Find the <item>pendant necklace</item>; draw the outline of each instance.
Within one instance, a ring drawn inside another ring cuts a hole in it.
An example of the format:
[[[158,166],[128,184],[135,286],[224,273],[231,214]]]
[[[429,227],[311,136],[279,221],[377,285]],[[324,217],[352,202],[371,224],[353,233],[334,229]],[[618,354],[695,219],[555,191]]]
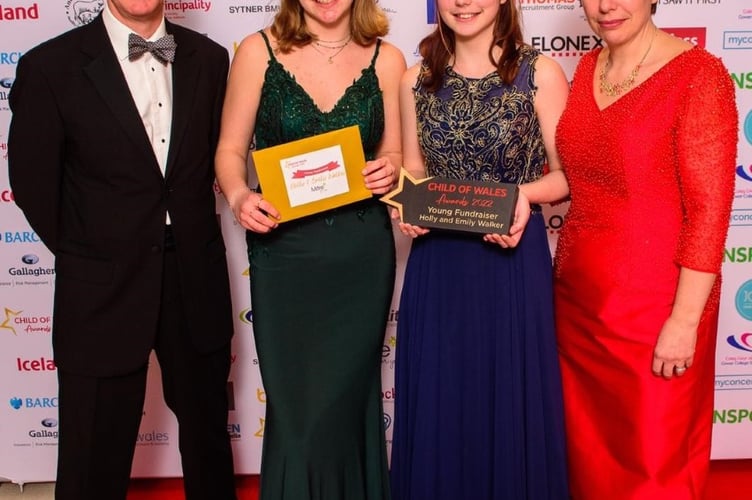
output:
[[[350,42],[352,39],[352,34],[351,34],[341,40],[331,42],[315,40],[313,43],[313,48],[322,55],[327,58],[328,63],[331,64],[333,63],[333,58],[340,54]],[[320,49],[336,50],[335,52],[329,55],[328,55]],[[334,43],[336,45],[326,45],[330,43]]]
[[[599,76],[599,86],[600,92],[610,97],[618,96],[628,90],[633,86],[640,69],[647,57],[652,47],[652,45],[656,35],[657,29],[654,32],[648,47],[645,53],[637,65],[632,70],[625,80],[621,82],[612,84],[606,80],[606,73],[610,67],[610,63],[607,57]]]

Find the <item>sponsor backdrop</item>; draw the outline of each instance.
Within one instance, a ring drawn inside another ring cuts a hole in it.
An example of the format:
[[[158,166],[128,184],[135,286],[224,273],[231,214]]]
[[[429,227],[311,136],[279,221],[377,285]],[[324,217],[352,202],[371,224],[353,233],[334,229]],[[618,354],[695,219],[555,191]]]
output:
[[[22,483],[54,480],[57,439],[56,369],[50,348],[52,295],[55,280],[53,256],[43,246],[14,203],[7,176],[7,132],[11,116],[7,101],[19,57],[33,46],[61,32],[90,21],[102,9],[103,0],[0,0],[0,478]],[[752,9],[749,0],[658,0],[657,25],[722,57],[736,86],[740,119],[736,198],[725,256],[722,313],[718,332],[715,424],[713,458],[739,458],[752,456],[748,443],[752,440],[752,210]],[[243,235],[217,191],[217,205],[227,243],[234,298],[235,332],[231,378],[228,388],[233,400],[227,428],[233,439],[238,474],[257,473],[264,427],[265,394],[259,375],[253,341],[253,313],[250,307],[249,276]],[[581,54],[602,44],[585,23],[578,0],[520,0],[527,41],[545,54],[558,60],[570,77]],[[231,54],[244,36],[268,25],[278,8],[278,0],[166,0],[167,16],[175,22],[194,28],[222,44]],[[180,476],[176,422],[162,402],[157,364],[153,362],[133,471],[136,477]],[[409,65],[417,61],[417,42],[432,29],[433,0],[378,0],[392,22],[388,39],[403,51]],[[400,280],[398,277],[382,350],[384,423],[390,441],[395,390],[393,380]],[[565,221],[566,204],[546,209],[551,245],[554,252],[558,230]],[[400,276],[410,244],[400,235],[396,235]],[[39,134],[45,134],[45,123],[39,123]]]

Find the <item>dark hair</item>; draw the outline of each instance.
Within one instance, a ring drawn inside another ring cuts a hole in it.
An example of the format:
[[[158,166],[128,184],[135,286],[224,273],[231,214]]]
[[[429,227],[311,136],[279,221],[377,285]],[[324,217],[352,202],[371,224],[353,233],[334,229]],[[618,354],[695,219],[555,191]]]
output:
[[[519,48],[523,43],[521,22],[516,0],[506,0],[500,7],[493,29],[493,42],[489,49],[488,55],[491,62],[496,66],[498,74],[505,83],[510,84],[516,76],[519,69]],[[437,28],[419,43],[419,50],[426,69],[421,75],[423,87],[430,91],[435,92],[441,85],[443,72],[455,50],[455,34],[440,17],[437,5],[436,12]],[[493,51],[495,47],[503,49],[498,61],[494,60]]]
[[[294,47],[301,47],[313,42],[315,38],[306,27],[301,6],[299,0],[281,0],[279,9],[271,26],[271,33],[276,38],[279,50],[284,53],[288,52]],[[388,32],[388,20],[382,9],[378,7],[375,0],[353,0],[352,11],[350,21],[350,27],[352,38],[357,44],[366,46],[371,44],[379,37],[385,36]]]

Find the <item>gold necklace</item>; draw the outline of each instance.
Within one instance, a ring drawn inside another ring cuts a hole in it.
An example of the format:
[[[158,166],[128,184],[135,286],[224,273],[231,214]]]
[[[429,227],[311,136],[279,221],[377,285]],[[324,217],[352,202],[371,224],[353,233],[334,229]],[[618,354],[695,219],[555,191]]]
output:
[[[341,39],[332,41],[324,40],[321,39],[317,37],[314,38],[314,42],[318,44],[320,46],[331,46],[339,44],[346,42],[350,40],[352,36],[352,33],[349,33],[349,34]]]
[[[349,35],[344,43],[340,45],[336,46],[329,46],[323,45],[316,41],[312,45],[314,49],[322,55],[327,58],[329,64],[333,64],[333,58],[340,54],[344,49],[348,45],[352,39],[352,35]],[[325,54],[319,47],[337,51],[330,55]]]
[[[657,30],[654,30],[654,32],[648,47],[645,53],[637,65],[632,70],[625,80],[621,82],[612,84],[606,80],[606,73],[610,67],[610,63],[607,57],[599,76],[599,86],[600,92],[610,97],[618,96],[628,90],[633,86],[640,69],[651,49]]]

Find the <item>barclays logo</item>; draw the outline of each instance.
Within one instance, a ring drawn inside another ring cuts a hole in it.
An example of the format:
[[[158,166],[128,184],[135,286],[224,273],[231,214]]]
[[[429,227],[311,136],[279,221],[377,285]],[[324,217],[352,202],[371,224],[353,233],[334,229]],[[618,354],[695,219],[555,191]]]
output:
[[[41,425],[47,428],[50,428],[57,427],[58,423],[57,419],[51,418],[46,418],[41,421]]]
[[[20,398],[16,397],[12,397],[9,401],[10,406],[15,410],[17,410],[21,408],[23,404],[23,402]]]
[[[26,254],[21,257],[21,261],[25,264],[29,265],[33,265],[39,262],[39,258],[37,255],[33,254]]]
[[[14,82],[14,78],[9,77],[5,77],[5,78],[0,79],[0,87],[3,88],[10,89],[12,86]]]

